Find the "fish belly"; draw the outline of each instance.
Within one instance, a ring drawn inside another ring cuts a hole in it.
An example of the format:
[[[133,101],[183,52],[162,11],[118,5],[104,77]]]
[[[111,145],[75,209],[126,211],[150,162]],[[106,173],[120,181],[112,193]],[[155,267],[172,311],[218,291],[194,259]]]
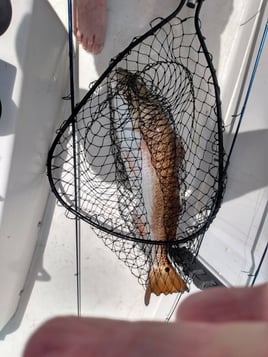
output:
[[[163,209],[164,209],[163,194],[160,185],[159,179],[156,171],[152,164],[151,154],[144,140],[141,141],[142,161],[142,191],[144,203],[147,214],[147,219],[149,224],[150,230],[150,240],[165,240],[165,232],[163,218],[164,214]]]
[[[166,237],[163,218],[164,216],[164,204],[163,193],[160,187],[160,183],[155,169],[152,164],[151,154],[146,143],[143,139],[138,131],[126,126],[122,132],[120,140],[121,144],[121,154],[132,191],[136,199],[132,201],[134,216],[134,221],[136,215],[138,234],[143,238],[153,240],[166,240]],[[141,207],[143,203],[145,207]],[[147,214],[145,218],[144,212]],[[139,197],[142,197],[142,201]]]

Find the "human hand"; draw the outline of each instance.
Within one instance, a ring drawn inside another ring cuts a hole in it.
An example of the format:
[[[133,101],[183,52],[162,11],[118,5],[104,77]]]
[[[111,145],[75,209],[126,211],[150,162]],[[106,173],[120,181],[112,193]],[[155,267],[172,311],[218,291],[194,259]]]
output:
[[[176,317],[176,322],[170,323],[146,321],[132,322],[90,318],[81,318],[69,316],[56,318],[47,322],[36,331],[26,346],[24,357],[72,357],[76,356],[81,357],[119,357],[123,356],[132,357],[149,356],[190,357],[194,356],[203,357],[268,357],[268,283],[254,288],[212,288],[202,292],[194,294],[185,299],[179,307]]]

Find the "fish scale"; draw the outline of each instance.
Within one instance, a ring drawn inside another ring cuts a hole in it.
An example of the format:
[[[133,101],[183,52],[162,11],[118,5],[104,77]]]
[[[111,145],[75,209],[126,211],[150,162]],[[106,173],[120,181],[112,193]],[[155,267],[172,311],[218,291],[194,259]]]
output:
[[[126,160],[130,170],[132,178],[134,173],[140,171],[135,169],[136,164],[141,165],[141,190],[149,224],[150,234],[150,239],[156,241],[170,241],[175,240],[180,208],[180,202],[178,169],[182,162],[184,155],[184,150],[172,127],[170,119],[170,114],[165,111],[154,94],[150,92],[144,84],[139,76],[121,68],[117,68],[117,79],[118,87],[129,107],[130,112],[132,116],[132,122],[133,130],[139,133],[140,137],[141,163],[135,160],[131,164],[130,160]],[[152,249],[152,255],[153,263],[148,276],[147,288],[145,294],[145,305],[149,304],[151,293],[158,295],[162,294],[168,294],[187,290],[186,284],[172,265],[168,258],[166,245],[155,245]],[[146,224],[140,214],[141,219],[137,224],[139,232],[142,238],[146,231]],[[138,213],[139,207],[136,208]]]

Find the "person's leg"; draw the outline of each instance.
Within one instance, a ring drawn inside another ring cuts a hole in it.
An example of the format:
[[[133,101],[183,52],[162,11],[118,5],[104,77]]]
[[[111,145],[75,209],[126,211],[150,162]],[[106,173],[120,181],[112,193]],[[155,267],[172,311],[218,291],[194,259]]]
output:
[[[86,50],[95,54],[99,53],[102,49],[104,44],[106,29],[107,14],[106,13],[106,0],[73,0],[73,28],[74,34],[79,42]]]

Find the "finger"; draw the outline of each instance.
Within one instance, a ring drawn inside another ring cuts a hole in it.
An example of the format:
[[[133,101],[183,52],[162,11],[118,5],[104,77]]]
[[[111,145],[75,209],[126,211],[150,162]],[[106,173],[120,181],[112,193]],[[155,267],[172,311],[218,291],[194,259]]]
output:
[[[161,356],[178,357],[177,346],[184,357],[193,356],[195,346],[199,346],[209,342],[209,338],[207,333],[202,326],[197,326],[195,331],[196,337],[192,342],[193,335],[190,327],[183,328],[176,325],[176,329],[174,329],[174,324],[170,324],[157,322],[129,322],[100,319],[69,317],[57,318],[47,322],[33,335],[26,347],[24,357],[56,357],[60,356],[69,357],[73,356],[86,357],[92,356],[97,357],[103,357],[107,356],[111,357],[126,356],[130,357],[151,356]],[[187,353],[192,350],[192,354]]]
[[[206,354],[202,354],[199,356],[224,357],[226,356],[231,357],[239,357],[237,356],[250,357],[255,356],[262,357],[266,357],[268,350],[268,324],[265,322],[234,322],[230,323],[215,324],[207,323],[205,324],[215,331],[211,335],[211,340]]]
[[[177,311],[177,320],[199,321],[206,322],[222,322],[247,320],[254,321],[268,321],[268,284],[253,287],[243,288],[213,288],[191,295],[182,302]]]
[[[204,323],[193,323],[189,322],[173,323],[147,322],[128,322],[99,319],[67,317],[55,319],[47,323],[37,331],[28,344],[25,351],[24,357],[54,357],[58,356],[69,357],[77,356],[82,357],[113,357],[124,356],[133,357],[148,356],[161,357],[166,355],[170,357],[180,356],[187,357],[197,356],[212,357],[222,356],[235,357],[239,356],[248,357],[256,356],[261,357],[267,357],[268,343],[268,332],[267,323],[231,323],[219,325]]]

